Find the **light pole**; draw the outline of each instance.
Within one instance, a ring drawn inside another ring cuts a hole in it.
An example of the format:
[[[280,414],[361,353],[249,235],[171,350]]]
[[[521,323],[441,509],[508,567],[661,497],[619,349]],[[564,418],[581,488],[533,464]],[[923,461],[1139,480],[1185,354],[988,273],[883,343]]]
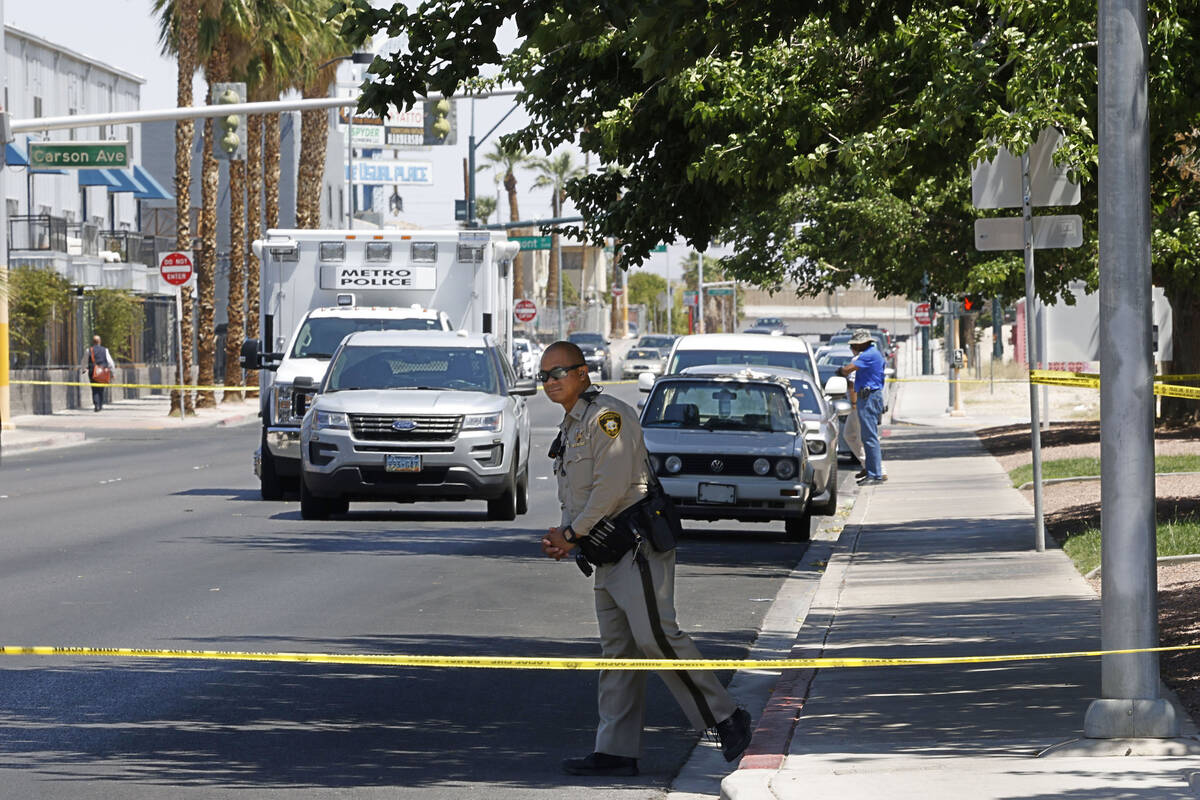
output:
[[[355,109],[351,108],[347,110],[346,138],[347,144],[347,166],[346,170],[347,190],[348,228],[353,229],[355,205],[353,174],[353,133]],[[330,59],[319,66],[318,71],[323,68],[339,61],[349,61],[353,64],[370,64],[374,58],[374,54],[366,52],[355,52],[351,54]],[[337,83],[335,82],[333,91],[337,92]]]

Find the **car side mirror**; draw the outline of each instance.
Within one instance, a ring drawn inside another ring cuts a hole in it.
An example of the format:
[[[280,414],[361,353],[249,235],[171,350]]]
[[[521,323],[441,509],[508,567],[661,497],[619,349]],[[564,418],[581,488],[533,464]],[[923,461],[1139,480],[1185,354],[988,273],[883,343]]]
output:
[[[646,398],[642,397],[644,398],[639,398],[636,404],[636,410],[640,413],[644,409],[646,402]]]
[[[846,417],[850,414],[852,407],[849,401],[842,399],[833,400],[832,406],[837,416],[842,417]]]
[[[523,379],[515,382],[513,386],[509,390],[511,394],[521,396],[532,396],[537,394],[537,383],[532,379]]]
[[[304,416],[307,410],[313,396],[317,391],[313,379],[309,376],[297,376],[293,382],[293,416],[299,418]]]
[[[639,374],[637,382],[639,391],[645,393],[650,392],[653,387],[656,378],[654,374],[649,372],[644,372]]]
[[[824,387],[825,394],[832,396],[845,396],[848,392],[848,381],[844,376],[834,375],[829,378]]]
[[[891,378],[895,376],[895,369],[890,367],[886,367],[884,373],[886,378]]]
[[[258,339],[246,339],[241,346],[240,357],[240,365],[243,369],[252,370],[256,370],[260,368],[262,363],[261,344]]]

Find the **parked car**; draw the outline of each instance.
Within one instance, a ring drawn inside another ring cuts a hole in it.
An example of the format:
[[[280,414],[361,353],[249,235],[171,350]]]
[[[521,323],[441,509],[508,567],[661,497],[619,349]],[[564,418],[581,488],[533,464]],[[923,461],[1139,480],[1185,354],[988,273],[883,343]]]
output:
[[[590,372],[598,372],[602,380],[610,380],[613,372],[613,365],[610,348],[610,342],[602,334],[594,332],[574,332],[568,335],[568,339],[579,346],[582,351]]]
[[[742,368],[729,374],[680,374],[665,376],[655,382],[642,409],[641,422],[652,468],[684,518],[706,520],[783,521],[787,538],[806,541],[810,535],[812,510],[809,505],[812,483],[803,426],[788,380]]]
[[[777,367],[802,370],[815,377],[817,371],[811,348],[803,338],[786,336],[763,336],[740,333],[728,334],[703,334],[684,336],[676,341],[668,358],[665,374],[676,374],[689,367],[713,364],[733,367],[740,366],[758,368]]]
[[[525,379],[532,378],[537,373],[540,350],[527,338],[513,337],[513,350],[514,368],[518,378]]]
[[[362,332],[349,335],[338,348],[322,381],[312,396],[304,411],[301,429],[301,517],[321,520],[348,510],[350,501],[486,500],[489,519],[510,520],[528,510],[530,426],[526,397],[536,393],[534,381],[519,381],[493,335],[440,332]],[[295,389],[311,397],[298,379]]]
[[[761,328],[772,329],[781,331],[786,331],[787,327],[786,323],[781,319],[777,317],[760,317],[755,320],[754,327]]]
[[[680,336],[672,334],[647,334],[640,337],[635,347],[640,348],[653,348],[662,351],[664,355],[669,351],[674,343]]]
[[[884,357],[886,366],[895,369],[895,349],[891,342],[889,334],[875,326],[868,327],[864,326],[857,327],[864,327],[872,337],[875,345]],[[858,328],[846,328],[830,337],[829,345],[833,346],[840,345],[847,345],[854,332]]]
[[[649,373],[656,376],[662,374],[665,364],[665,357],[662,351],[652,348],[634,347],[627,352],[624,359],[622,374],[625,379],[636,379],[640,374]]]

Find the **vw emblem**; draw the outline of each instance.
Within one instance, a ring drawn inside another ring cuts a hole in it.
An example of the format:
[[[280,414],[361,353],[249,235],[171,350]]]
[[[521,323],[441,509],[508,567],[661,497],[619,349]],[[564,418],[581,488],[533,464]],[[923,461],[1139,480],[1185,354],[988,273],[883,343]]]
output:
[[[723,472],[725,466],[724,462],[720,459],[714,459],[710,464],[710,468],[712,472],[717,473]]]
[[[418,427],[418,423],[410,419],[398,419],[393,421],[391,427],[397,431],[412,431]]]

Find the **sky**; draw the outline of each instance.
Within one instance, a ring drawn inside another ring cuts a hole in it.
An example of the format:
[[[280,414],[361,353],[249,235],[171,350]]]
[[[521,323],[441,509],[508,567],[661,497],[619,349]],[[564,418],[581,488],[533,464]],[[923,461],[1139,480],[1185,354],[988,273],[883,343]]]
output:
[[[158,37],[158,23],[149,0],[2,0],[6,23],[143,78],[141,105],[143,111],[175,107],[176,70],[174,61],[161,55]],[[456,145],[422,149],[409,154],[414,161],[431,161],[435,165],[433,186],[405,189],[405,213],[413,222],[428,227],[452,225],[454,199],[464,197],[462,160],[467,157],[472,101],[464,100],[458,103],[458,136]],[[517,175],[521,217],[551,217],[550,189],[531,189],[535,174],[524,170]],[[481,138],[511,108],[512,98],[493,98],[474,102],[475,134]],[[499,135],[517,130],[528,119],[519,108],[476,151],[477,164],[484,164],[483,154],[489,151]],[[655,255],[648,264],[661,275],[669,258],[676,265],[688,249],[671,245],[667,256]],[[476,175],[476,196],[495,195],[498,189],[491,172],[485,171]],[[499,215],[508,219],[507,198],[501,189]],[[200,77],[195,80],[195,96],[202,99],[206,88]],[[352,77],[346,64],[338,81],[349,81]],[[575,151],[577,164],[583,164],[582,155]],[[330,146],[337,146],[338,137],[331,136]],[[564,212],[571,215],[575,211],[568,205]]]

